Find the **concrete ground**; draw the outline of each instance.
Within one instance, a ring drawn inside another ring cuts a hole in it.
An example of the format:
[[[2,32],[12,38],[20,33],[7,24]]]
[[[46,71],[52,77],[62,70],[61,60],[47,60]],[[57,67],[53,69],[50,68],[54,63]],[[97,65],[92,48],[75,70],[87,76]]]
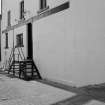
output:
[[[105,105],[105,84],[104,83],[102,84],[92,85],[79,88],[75,88],[80,92],[77,93],[76,91],[77,95],[74,96],[65,100],[63,100],[52,105]]]
[[[68,86],[54,82],[46,80],[31,81],[27,81],[21,80],[17,78],[15,78],[9,75],[1,73],[0,76],[0,105],[105,105],[105,84],[94,85],[92,86],[87,86],[79,88]]]
[[[34,81],[24,81],[17,78],[13,78],[7,77],[4,75],[0,75],[0,105],[49,105],[57,102],[68,98],[73,96],[76,95],[75,93],[66,91],[58,88],[54,87]]]

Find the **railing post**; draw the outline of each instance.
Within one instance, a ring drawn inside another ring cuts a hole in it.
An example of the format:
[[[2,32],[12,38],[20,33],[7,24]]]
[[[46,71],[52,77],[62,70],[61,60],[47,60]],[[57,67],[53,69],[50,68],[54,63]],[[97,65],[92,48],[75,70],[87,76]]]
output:
[[[19,53],[18,55],[18,62],[19,60]]]
[[[19,78],[21,78],[21,72],[22,74],[21,67],[21,61],[19,64]]]
[[[27,75],[26,66],[26,62],[24,62],[24,67],[25,65],[24,70],[24,79],[26,80],[27,79]]]
[[[15,75],[15,65],[13,64],[13,75]],[[13,55],[13,62],[14,64],[15,59],[15,55]]]
[[[31,62],[32,66],[32,72],[31,70],[32,74],[32,79],[34,75],[34,73],[33,62]]]

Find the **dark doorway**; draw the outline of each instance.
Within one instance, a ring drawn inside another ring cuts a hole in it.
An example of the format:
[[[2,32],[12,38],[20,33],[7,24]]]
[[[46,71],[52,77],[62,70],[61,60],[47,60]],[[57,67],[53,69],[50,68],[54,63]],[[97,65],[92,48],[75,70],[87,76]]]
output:
[[[33,57],[33,46],[32,33],[32,23],[28,23],[27,26],[27,38],[28,46],[27,44],[28,48],[28,52],[27,50],[28,54],[27,59],[32,59]]]

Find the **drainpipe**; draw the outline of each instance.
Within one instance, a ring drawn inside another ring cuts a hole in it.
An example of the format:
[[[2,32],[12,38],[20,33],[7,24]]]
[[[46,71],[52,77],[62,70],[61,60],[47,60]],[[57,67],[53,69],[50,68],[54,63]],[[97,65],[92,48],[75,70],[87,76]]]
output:
[[[13,62],[15,60],[14,53],[15,49],[14,42],[14,28],[13,31]]]
[[[1,14],[0,16],[0,62],[1,60]]]
[[[14,39],[14,28],[13,30],[13,63],[15,60],[15,56],[14,52],[15,52]],[[13,75],[15,75],[15,68],[13,64]]]

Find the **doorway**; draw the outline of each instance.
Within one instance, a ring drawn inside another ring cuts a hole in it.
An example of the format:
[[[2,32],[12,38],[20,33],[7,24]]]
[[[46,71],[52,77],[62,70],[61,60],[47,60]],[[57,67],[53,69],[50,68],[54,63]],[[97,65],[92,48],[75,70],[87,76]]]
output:
[[[27,26],[27,43],[28,41],[27,46],[27,50],[28,48],[27,55],[27,59],[32,59],[33,57],[33,46],[32,33],[32,23],[28,23]]]

